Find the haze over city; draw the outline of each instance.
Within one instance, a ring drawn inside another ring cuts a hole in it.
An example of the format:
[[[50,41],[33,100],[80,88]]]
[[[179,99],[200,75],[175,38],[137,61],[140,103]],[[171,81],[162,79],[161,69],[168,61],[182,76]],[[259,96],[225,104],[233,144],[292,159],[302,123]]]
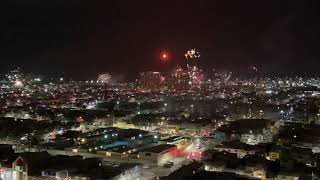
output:
[[[168,71],[184,61],[183,53],[192,48],[197,48],[202,52],[201,64],[209,71],[213,68],[227,69],[243,73],[251,65],[255,65],[265,73],[275,72],[284,73],[296,72],[302,74],[312,73],[317,75],[319,54],[319,25],[317,21],[319,14],[316,1],[236,1],[154,1],[113,1],[109,2],[87,1],[65,1],[59,0],[50,2],[37,0],[25,1],[15,0],[13,1],[3,1],[1,8],[1,18],[3,25],[0,31],[2,35],[0,55],[1,61],[1,71],[5,72],[15,67],[21,67],[27,72],[37,72],[41,74],[65,74],[77,79],[82,79],[95,76],[97,72],[102,72],[106,71],[124,75],[128,78],[137,77],[138,72],[147,70]],[[164,50],[169,51],[172,57],[168,65],[161,64],[158,60],[159,53]]]
[[[0,6],[0,99],[0,180],[182,180],[320,180],[320,82],[319,65],[320,29],[318,5],[317,1],[256,1],[252,0],[232,1],[203,0],[195,1],[156,1],[132,1],[127,0],[109,1],[59,0],[51,1],[29,0],[5,0]]]

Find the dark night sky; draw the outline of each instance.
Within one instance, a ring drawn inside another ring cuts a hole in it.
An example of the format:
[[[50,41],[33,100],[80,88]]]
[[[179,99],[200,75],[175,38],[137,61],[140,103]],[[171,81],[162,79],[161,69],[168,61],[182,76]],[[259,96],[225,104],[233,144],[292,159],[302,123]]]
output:
[[[299,72],[316,73],[320,67],[320,12],[316,1],[294,0],[233,0],[192,0],[150,0],[146,1],[138,0],[108,0],[102,1],[86,0],[2,0],[0,4],[0,69],[2,74],[12,68],[18,66],[26,72],[30,72],[46,74],[63,74],[77,78],[95,77],[99,72],[106,72],[123,73],[129,78],[144,70],[168,70],[176,65],[184,62],[184,52],[191,48],[197,48],[201,51],[202,57],[200,64],[208,70],[214,67],[239,71],[246,71],[249,65],[256,64],[262,72]],[[171,54],[171,60],[169,64],[160,63],[158,56],[162,50],[168,50]]]

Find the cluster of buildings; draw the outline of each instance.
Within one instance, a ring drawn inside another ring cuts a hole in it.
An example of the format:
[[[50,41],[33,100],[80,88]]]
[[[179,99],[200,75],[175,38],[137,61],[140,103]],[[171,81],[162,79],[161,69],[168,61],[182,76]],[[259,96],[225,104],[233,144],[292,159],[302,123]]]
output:
[[[175,92],[178,91],[187,91],[193,89],[199,89],[203,86],[204,80],[204,76],[203,71],[196,66],[192,66],[192,67],[185,69],[179,67],[173,70],[174,71],[170,74],[165,76],[165,75],[159,72],[157,72],[149,71],[140,73],[140,75],[138,81],[138,88],[143,91],[155,91],[166,90]]]
[[[178,68],[168,75],[157,72],[142,72],[137,82],[123,83],[112,83],[110,73],[99,74],[98,80],[72,81],[61,78],[55,80],[36,77],[27,78],[18,70],[11,71],[0,85],[0,156],[0,176],[2,180],[29,179],[179,179],[209,178],[226,179],[318,179],[320,167],[320,135],[318,131],[320,122],[319,79],[313,78],[260,78],[248,79],[232,78],[232,73],[227,71],[215,71],[205,79],[201,70],[190,66],[186,69]]]
[[[244,143],[251,145],[256,145],[262,143],[268,143],[273,141],[273,137],[278,134],[279,129],[280,127],[280,123],[279,121],[275,121],[263,119],[240,119],[242,120],[233,121],[229,123],[218,128],[215,132],[215,137],[217,141],[222,142],[220,141],[233,140],[239,140]]]

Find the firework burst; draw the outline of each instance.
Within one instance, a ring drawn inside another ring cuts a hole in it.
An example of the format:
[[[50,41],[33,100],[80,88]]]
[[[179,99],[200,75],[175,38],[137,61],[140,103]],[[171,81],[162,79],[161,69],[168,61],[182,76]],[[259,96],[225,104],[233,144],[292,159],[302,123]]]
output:
[[[198,58],[200,58],[201,54],[200,56],[199,50],[198,52],[195,48],[193,49],[192,49],[186,52],[185,55],[186,59],[189,60],[194,60]]]

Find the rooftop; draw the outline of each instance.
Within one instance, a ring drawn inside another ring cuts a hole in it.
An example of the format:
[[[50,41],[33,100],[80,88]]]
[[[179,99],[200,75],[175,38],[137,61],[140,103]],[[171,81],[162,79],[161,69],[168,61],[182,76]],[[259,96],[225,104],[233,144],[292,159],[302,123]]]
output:
[[[162,140],[160,141],[170,142],[174,142],[179,140],[184,139],[184,137],[178,136],[172,136],[174,137],[170,137]]]
[[[192,162],[191,164],[182,166],[179,170],[175,171],[168,176],[160,179],[168,180],[173,179],[175,180],[184,179],[190,176],[194,173],[192,172],[198,172],[203,166],[203,164],[198,162]]]
[[[219,131],[228,131],[231,133],[246,133],[250,131],[256,132],[257,131],[261,131],[262,129],[274,124],[274,121],[265,119],[239,119],[241,120],[234,121],[227,125],[225,125],[220,128],[219,127]]]
[[[260,145],[249,145],[236,140],[237,141],[232,141],[224,142],[221,144],[216,146],[216,148],[225,148],[238,149],[242,149],[248,151],[257,151],[261,152],[266,151],[266,146]]]
[[[210,180],[212,179],[217,180],[250,180],[250,179],[252,180],[254,178],[250,178],[232,173],[222,172],[223,173],[217,172],[212,172],[202,171],[190,177],[184,179],[189,180],[193,179]]]
[[[166,144],[163,144],[159,145],[148,148],[141,150],[143,152],[148,152],[157,153],[161,153],[161,152],[177,147],[174,145]]]

